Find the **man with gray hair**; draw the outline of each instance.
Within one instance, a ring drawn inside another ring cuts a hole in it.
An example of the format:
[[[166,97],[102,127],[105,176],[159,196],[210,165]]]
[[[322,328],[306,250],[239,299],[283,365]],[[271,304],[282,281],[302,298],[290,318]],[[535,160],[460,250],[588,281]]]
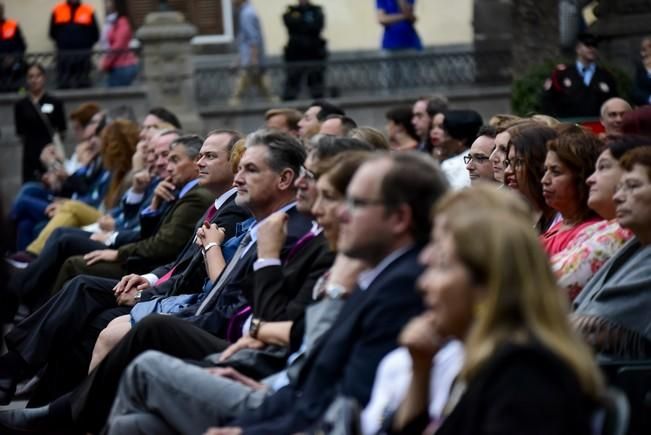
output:
[[[600,111],[600,121],[604,128],[604,137],[615,136],[620,136],[622,133],[622,128],[624,115],[632,110],[631,105],[624,99],[618,97],[614,97],[605,101],[602,105]]]
[[[295,182],[305,159],[305,151],[301,143],[289,135],[275,132],[259,131],[249,136],[234,182],[237,189],[236,203],[250,211],[254,218],[251,226],[239,235],[225,242],[237,248],[214,285],[204,287],[195,303],[175,315],[151,315],[136,324],[129,334],[114,348],[83,383],[70,394],[62,397],[49,406],[32,411],[11,413],[9,425],[15,428],[33,428],[35,424],[57,425],[64,431],[71,425],[99,430],[105,421],[117,389],[119,377],[131,360],[146,350],[157,350],[169,352],[181,358],[201,358],[208,354],[223,350],[228,343],[223,339],[235,329],[246,328],[234,321],[247,305],[244,291],[255,267],[263,267],[257,261],[256,246],[259,226],[271,216],[286,216],[287,235],[283,245],[281,258],[286,258],[312,227],[311,219],[298,212],[295,204],[296,191]]]

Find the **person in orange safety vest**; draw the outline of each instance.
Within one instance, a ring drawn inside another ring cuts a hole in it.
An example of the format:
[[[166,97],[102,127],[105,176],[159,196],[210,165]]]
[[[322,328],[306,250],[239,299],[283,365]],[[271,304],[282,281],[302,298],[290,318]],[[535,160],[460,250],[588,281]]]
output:
[[[92,48],[99,38],[99,31],[93,7],[78,0],[67,0],[56,5],[52,12],[49,31],[50,38],[55,42],[57,49],[57,83],[59,88],[82,88],[91,86],[90,74],[91,70],[91,52]]]
[[[17,90],[25,73],[25,65],[23,57],[26,50],[26,45],[19,25],[17,21],[5,17],[5,5],[0,1],[0,92],[8,92]]]

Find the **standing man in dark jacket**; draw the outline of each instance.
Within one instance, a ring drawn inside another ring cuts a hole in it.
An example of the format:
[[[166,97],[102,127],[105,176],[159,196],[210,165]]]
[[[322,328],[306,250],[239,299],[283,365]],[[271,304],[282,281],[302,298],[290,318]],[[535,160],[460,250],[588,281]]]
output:
[[[325,21],[324,15],[321,7],[311,4],[309,0],[299,0],[297,5],[290,5],[282,18],[288,31],[289,39],[284,52],[284,58],[287,65],[285,86],[283,96],[283,100],[294,100],[300,92],[303,76],[307,74],[307,83],[312,98],[317,99],[323,98],[325,86],[324,76],[325,72],[324,62],[327,56],[326,42],[321,36]],[[309,66],[291,65],[297,62],[323,62],[319,65]]]
[[[19,80],[23,77],[25,70],[23,56],[26,50],[26,45],[19,25],[17,21],[5,17],[4,7],[4,3],[0,2],[0,92],[6,92],[18,90]]]
[[[91,86],[90,76],[91,66],[91,52],[93,45],[99,40],[99,31],[93,7],[78,0],[67,0],[56,5],[52,12],[49,31],[49,36],[55,42],[57,50],[57,79],[58,87],[62,89],[71,88],[85,88]]]
[[[601,105],[607,100],[617,96],[616,81],[610,72],[596,63],[598,58],[598,40],[596,36],[584,33],[579,35],[576,47],[577,58],[575,63],[558,65],[544,84],[544,91],[542,99],[543,113],[560,118],[591,117],[599,118]]]

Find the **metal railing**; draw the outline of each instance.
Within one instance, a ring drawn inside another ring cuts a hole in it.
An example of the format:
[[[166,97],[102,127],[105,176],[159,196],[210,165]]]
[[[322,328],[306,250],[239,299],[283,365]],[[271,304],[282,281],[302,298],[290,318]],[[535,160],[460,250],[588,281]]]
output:
[[[132,52],[136,57],[140,57],[139,49],[132,49],[121,51],[88,51],[84,50],[15,54],[0,54],[0,92],[14,92],[26,86],[26,71],[28,64],[37,63],[46,69],[47,85],[48,89],[72,89],[96,87],[103,87],[107,86],[108,73],[99,69],[104,56],[121,56]],[[141,78],[143,69],[139,68],[133,83],[137,83]]]
[[[432,92],[439,88],[459,85],[500,84],[509,84],[511,79],[510,54],[509,50],[478,53],[467,50],[451,52],[429,52],[392,55],[374,54],[356,58],[344,58],[332,59],[326,62],[314,62],[292,63],[290,68],[302,68],[306,71],[325,70],[325,97],[347,97],[385,95],[395,95],[401,93]],[[240,71],[237,67],[226,65],[198,65],[195,70],[196,92],[197,103],[203,106],[223,105],[233,94]],[[266,65],[265,71],[272,93],[277,96],[282,96],[287,72],[287,65],[276,59]],[[245,98],[259,98],[258,89],[249,89]],[[303,95],[308,96],[307,87],[303,74]]]

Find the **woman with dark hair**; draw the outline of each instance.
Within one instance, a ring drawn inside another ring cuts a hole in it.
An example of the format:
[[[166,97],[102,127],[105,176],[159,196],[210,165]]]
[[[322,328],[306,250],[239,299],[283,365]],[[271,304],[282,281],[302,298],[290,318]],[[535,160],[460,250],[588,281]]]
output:
[[[547,253],[551,257],[566,249],[584,229],[600,220],[598,216],[587,204],[589,192],[589,188],[586,182],[588,177],[592,174],[597,160],[605,145],[595,135],[576,128],[565,128],[558,138],[547,143],[547,152],[544,165],[545,170],[542,180],[543,194],[546,204],[560,213],[562,219],[553,225],[540,237]]]
[[[633,232],[634,236],[603,266],[587,284],[574,303],[575,309],[573,320],[576,328],[602,357],[621,359],[647,359],[651,357],[651,330],[649,326],[649,314],[651,310],[651,295],[648,291],[651,287],[651,146],[640,146],[625,153],[619,160],[619,168],[622,172],[613,198],[616,208],[616,217],[619,224]]]
[[[412,115],[412,109],[408,106],[396,107],[391,109],[386,112],[385,116],[387,120],[386,129],[389,140],[390,149],[397,151],[413,150],[418,148],[419,137],[411,121]]]
[[[568,247],[551,258],[551,263],[559,281],[559,285],[568,290],[571,301],[579,294],[587,283],[599,270],[632,236],[632,231],[621,227],[616,219],[615,204],[613,198],[618,183],[623,171],[618,161],[627,151],[645,145],[651,145],[651,140],[643,137],[629,137],[625,136],[608,143],[607,148],[600,154],[595,166],[595,170],[587,180],[589,191],[587,205],[603,219],[596,223],[585,228],[577,238]]]
[[[129,86],[134,80],[138,72],[138,59],[129,46],[133,34],[131,25],[127,16],[127,9],[126,0],[105,0],[106,16],[105,25],[100,43],[102,50],[108,51],[102,58],[100,64],[100,69],[108,73],[107,85],[110,87],[123,86]]]
[[[529,204],[532,210],[535,221],[535,228],[539,233],[543,233],[551,226],[558,213],[545,202],[541,181],[544,171],[544,163],[547,152],[547,142],[557,137],[555,129],[538,124],[527,124],[520,128],[514,128],[509,132],[510,140],[507,145],[507,157],[504,161],[504,183],[510,188],[519,192]]]
[[[67,129],[63,102],[57,98],[50,95],[46,92],[46,73],[44,68],[41,64],[35,63],[28,66],[27,71],[27,80],[28,94],[14,105],[14,112],[15,130],[22,142],[23,146],[22,175],[23,182],[32,180],[39,181],[45,169],[42,165],[40,159],[41,153],[46,146],[58,144]]]

